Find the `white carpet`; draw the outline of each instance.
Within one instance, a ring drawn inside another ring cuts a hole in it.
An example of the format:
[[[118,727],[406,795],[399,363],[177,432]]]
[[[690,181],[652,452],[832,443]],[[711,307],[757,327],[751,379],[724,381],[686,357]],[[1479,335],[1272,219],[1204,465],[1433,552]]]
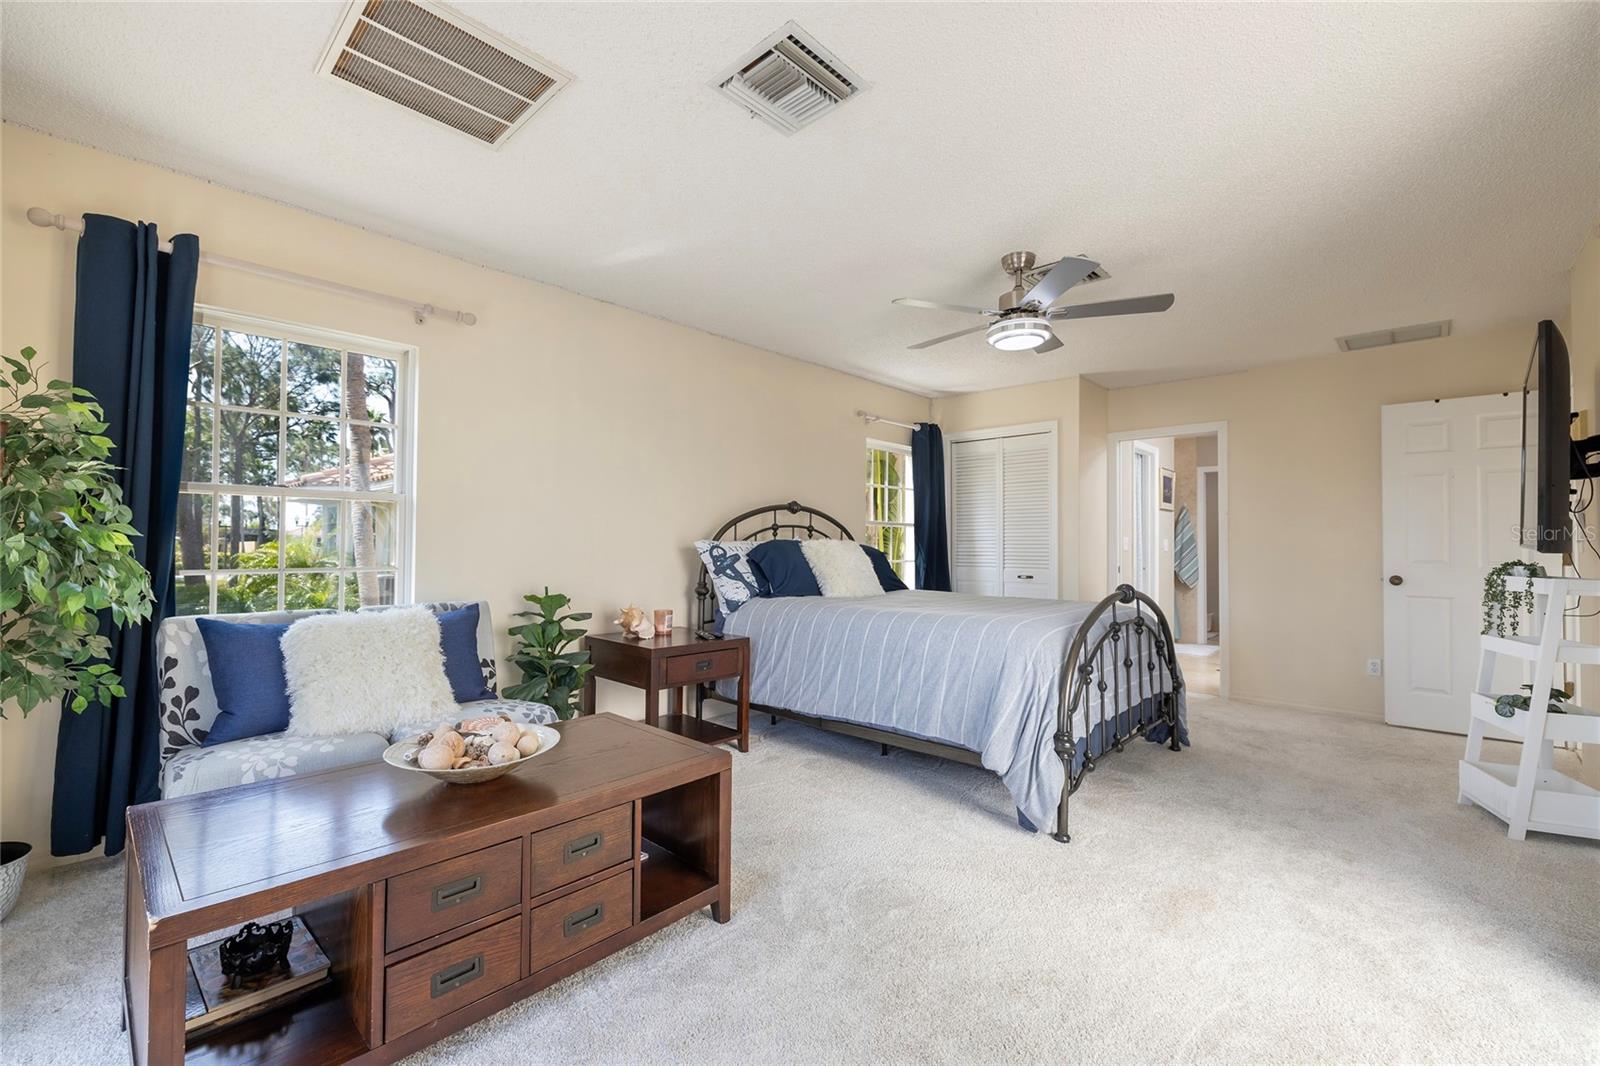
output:
[[[1178,754],[1144,743],[1100,768],[1076,797],[1070,846],[1020,832],[998,781],[978,770],[899,752],[881,759],[875,746],[762,719],[750,754],[735,757],[735,919],[722,927],[699,915],[413,1058],[412,1063],[1225,1062],[1600,1062],[1600,846],[1548,836],[1512,844],[1492,816],[1454,804],[1459,739],[1388,728],[1362,719],[1196,699],[1191,708],[1195,747]],[[0,934],[0,1061],[19,1064],[125,1062],[116,1004],[121,864],[101,861],[35,877]]]

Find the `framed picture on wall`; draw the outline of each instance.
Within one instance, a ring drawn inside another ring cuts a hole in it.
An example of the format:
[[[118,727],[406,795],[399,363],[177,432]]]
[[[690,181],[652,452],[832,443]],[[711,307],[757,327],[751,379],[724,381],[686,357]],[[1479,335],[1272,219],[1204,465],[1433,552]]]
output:
[[[1174,510],[1175,488],[1175,470],[1163,467],[1160,472],[1160,498],[1159,505],[1161,510],[1170,511]]]

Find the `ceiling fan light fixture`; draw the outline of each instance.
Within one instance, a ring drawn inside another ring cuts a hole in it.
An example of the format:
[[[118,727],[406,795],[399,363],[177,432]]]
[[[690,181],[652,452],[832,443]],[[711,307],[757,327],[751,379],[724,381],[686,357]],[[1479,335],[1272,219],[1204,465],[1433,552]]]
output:
[[[1044,317],[1028,315],[1011,317],[998,321],[987,330],[986,337],[988,343],[998,351],[1027,351],[1036,349],[1049,342],[1053,336],[1048,320]]]

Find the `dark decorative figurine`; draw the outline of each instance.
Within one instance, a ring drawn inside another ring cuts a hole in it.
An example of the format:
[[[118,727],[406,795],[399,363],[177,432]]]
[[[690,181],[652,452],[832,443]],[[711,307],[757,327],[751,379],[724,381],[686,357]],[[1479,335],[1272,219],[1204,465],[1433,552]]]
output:
[[[236,990],[246,983],[280,972],[288,972],[288,954],[294,925],[290,919],[261,925],[254,922],[247,923],[235,934],[222,940],[219,945],[220,967],[227,980],[227,987]]]

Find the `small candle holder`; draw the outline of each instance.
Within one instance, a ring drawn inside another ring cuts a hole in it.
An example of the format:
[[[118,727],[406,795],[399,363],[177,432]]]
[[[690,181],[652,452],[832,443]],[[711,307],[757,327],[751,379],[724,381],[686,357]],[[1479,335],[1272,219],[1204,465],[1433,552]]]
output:
[[[671,634],[673,627],[673,611],[669,609],[657,609],[653,611],[654,631],[657,636],[667,636]]]

